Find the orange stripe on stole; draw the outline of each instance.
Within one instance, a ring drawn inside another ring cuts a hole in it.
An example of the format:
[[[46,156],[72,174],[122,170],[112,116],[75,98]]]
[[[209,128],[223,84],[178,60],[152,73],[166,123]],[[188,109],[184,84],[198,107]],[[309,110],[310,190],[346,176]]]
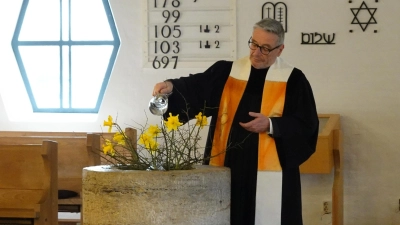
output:
[[[280,117],[282,116],[285,99],[286,87],[287,82],[266,81],[264,87],[263,94],[263,98],[261,106],[261,113],[270,117]],[[276,147],[274,139],[264,132],[259,134],[259,140],[258,163],[258,170],[278,171],[282,170],[278,156]]]
[[[220,103],[219,107],[218,118],[216,124],[212,145],[210,165],[219,166],[223,166],[224,164],[228,140],[233,120],[237,109],[247,84],[247,81],[239,80],[229,76],[226,83],[222,94]]]
[[[211,154],[210,165],[219,166],[224,166],[225,154],[227,148],[229,135],[234,117],[239,104],[247,84],[247,81],[236,79],[230,76],[227,81],[224,88],[221,99],[216,126],[213,139]],[[266,81],[264,86],[262,106],[261,107],[261,113],[273,117],[282,115],[285,97],[286,82]],[[277,153],[274,139],[270,137],[267,133],[259,133],[259,145],[258,170],[263,170],[282,171]]]

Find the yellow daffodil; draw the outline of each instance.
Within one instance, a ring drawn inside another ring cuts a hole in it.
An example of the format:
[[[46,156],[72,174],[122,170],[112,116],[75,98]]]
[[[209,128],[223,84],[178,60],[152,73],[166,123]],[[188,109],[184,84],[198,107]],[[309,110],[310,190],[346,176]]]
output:
[[[124,133],[116,132],[113,137],[113,141],[117,142],[119,146],[120,145],[126,146],[125,145],[125,135],[123,134]]]
[[[165,125],[167,128],[167,130],[168,132],[172,130],[178,130],[178,127],[182,125],[184,123],[180,123],[179,120],[179,115],[173,116],[172,117],[172,113],[169,113],[170,116],[167,119],[167,121],[165,121]]]
[[[111,141],[107,139],[105,140],[105,144],[103,144],[103,152],[106,156],[107,154],[113,156],[114,156],[115,152],[114,146],[113,146]]]
[[[111,132],[113,124],[113,120],[112,115],[111,117],[109,114],[108,119],[107,121],[104,120],[103,126],[108,126],[109,128],[108,127],[108,132]]]
[[[202,116],[202,112],[199,112],[198,115],[195,116],[196,120],[197,120],[196,122],[196,126],[200,126],[202,128],[208,124],[207,118],[206,116]]]
[[[161,129],[156,125],[150,125],[150,126],[147,131],[147,135],[148,134],[153,137],[157,136],[161,131]]]
[[[108,132],[114,130],[113,137],[109,139],[109,135],[103,137],[103,141],[100,152],[115,167],[124,169],[153,170],[171,170],[192,169],[194,165],[202,160],[201,153],[197,151],[201,133],[199,129],[209,125],[207,117],[202,110],[193,116],[193,120],[183,122],[179,120],[179,114],[174,115],[170,112],[165,118],[161,117],[161,123],[151,125],[146,122],[146,126],[140,126],[140,134],[136,133],[138,129],[129,127],[124,130],[116,121],[113,121],[113,117],[109,116],[107,120],[104,120],[104,126],[108,128]]]
[[[140,144],[142,144],[145,148],[150,150],[152,151],[156,151],[158,147],[158,144],[149,134],[145,133],[141,135],[140,134],[139,143]]]
[[[144,145],[147,141],[148,143],[149,138],[150,140],[151,138],[148,134],[144,133],[140,135],[139,140],[139,144],[143,144]]]
[[[152,151],[156,151],[158,148],[158,142],[156,140],[152,139],[151,139],[148,145],[148,149],[150,149]]]

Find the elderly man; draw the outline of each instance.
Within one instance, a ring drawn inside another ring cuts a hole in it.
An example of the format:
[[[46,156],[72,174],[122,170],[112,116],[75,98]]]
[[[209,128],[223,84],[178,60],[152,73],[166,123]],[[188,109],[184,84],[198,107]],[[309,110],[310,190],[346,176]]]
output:
[[[233,62],[229,61],[218,61],[204,72],[158,83],[154,86],[153,95],[170,93],[168,113],[181,114],[188,106],[189,116],[183,120],[193,119],[197,112],[204,110],[204,115],[212,117],[205,152],[206,164],[229,167],[231,171],[231,225],[240,225],[262,224],[269,225],[302,225],[301,187],[299,166],[314,153],[318,134],[318,118],[312,88],[302,71],[286,63],[280,56],[284,48],[284,31],[281,23],[272,19],[263,19],[255,24],[252,35],[249,40],[250,55]]]

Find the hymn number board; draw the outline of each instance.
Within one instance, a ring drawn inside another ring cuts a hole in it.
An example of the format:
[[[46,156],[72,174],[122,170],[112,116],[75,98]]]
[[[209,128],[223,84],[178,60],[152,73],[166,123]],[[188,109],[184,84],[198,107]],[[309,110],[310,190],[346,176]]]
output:
[[[147,17],[146,24],[144,53],[145,67],[154,69],[177,68],[202,66],[220,60],[232,60],[236,59],[236,0],[144,0],[145,11]]]

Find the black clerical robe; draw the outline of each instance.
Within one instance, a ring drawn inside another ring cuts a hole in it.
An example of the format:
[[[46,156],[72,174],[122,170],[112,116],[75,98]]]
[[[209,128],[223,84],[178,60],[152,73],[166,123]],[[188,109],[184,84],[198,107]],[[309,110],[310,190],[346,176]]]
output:
[[[242,225],[262,224],[271,225],[302,225],[301,189],[299,165],[309,158],[315,150],[318,132],[318,119],[313,94],[310,85],[302,71],[287,64],[280,58],[268,69],[256,69],[252,67],[249,58],[245,57],[234,62],[224,61],[218,61],[204,72],[177,79],[170,80],[174,86],[173,94],[169,98],[169,104],[168,113],[179,114],[181,119],[186,120],[191,119],[200,112],[204,112],[207,117],[212,116],[205,150],[206,164],[225,166],[231,168],[231,225]],[[249,111],[262,113],[270,117],[273,127],[273,134],[262,133],[258,134],[247,132],[238,123],[253,120],[248,114]],[[183,112],[187,110],[188,105],[189,118],[185,118]],[[206,156],[213,156],[209,160]]]

